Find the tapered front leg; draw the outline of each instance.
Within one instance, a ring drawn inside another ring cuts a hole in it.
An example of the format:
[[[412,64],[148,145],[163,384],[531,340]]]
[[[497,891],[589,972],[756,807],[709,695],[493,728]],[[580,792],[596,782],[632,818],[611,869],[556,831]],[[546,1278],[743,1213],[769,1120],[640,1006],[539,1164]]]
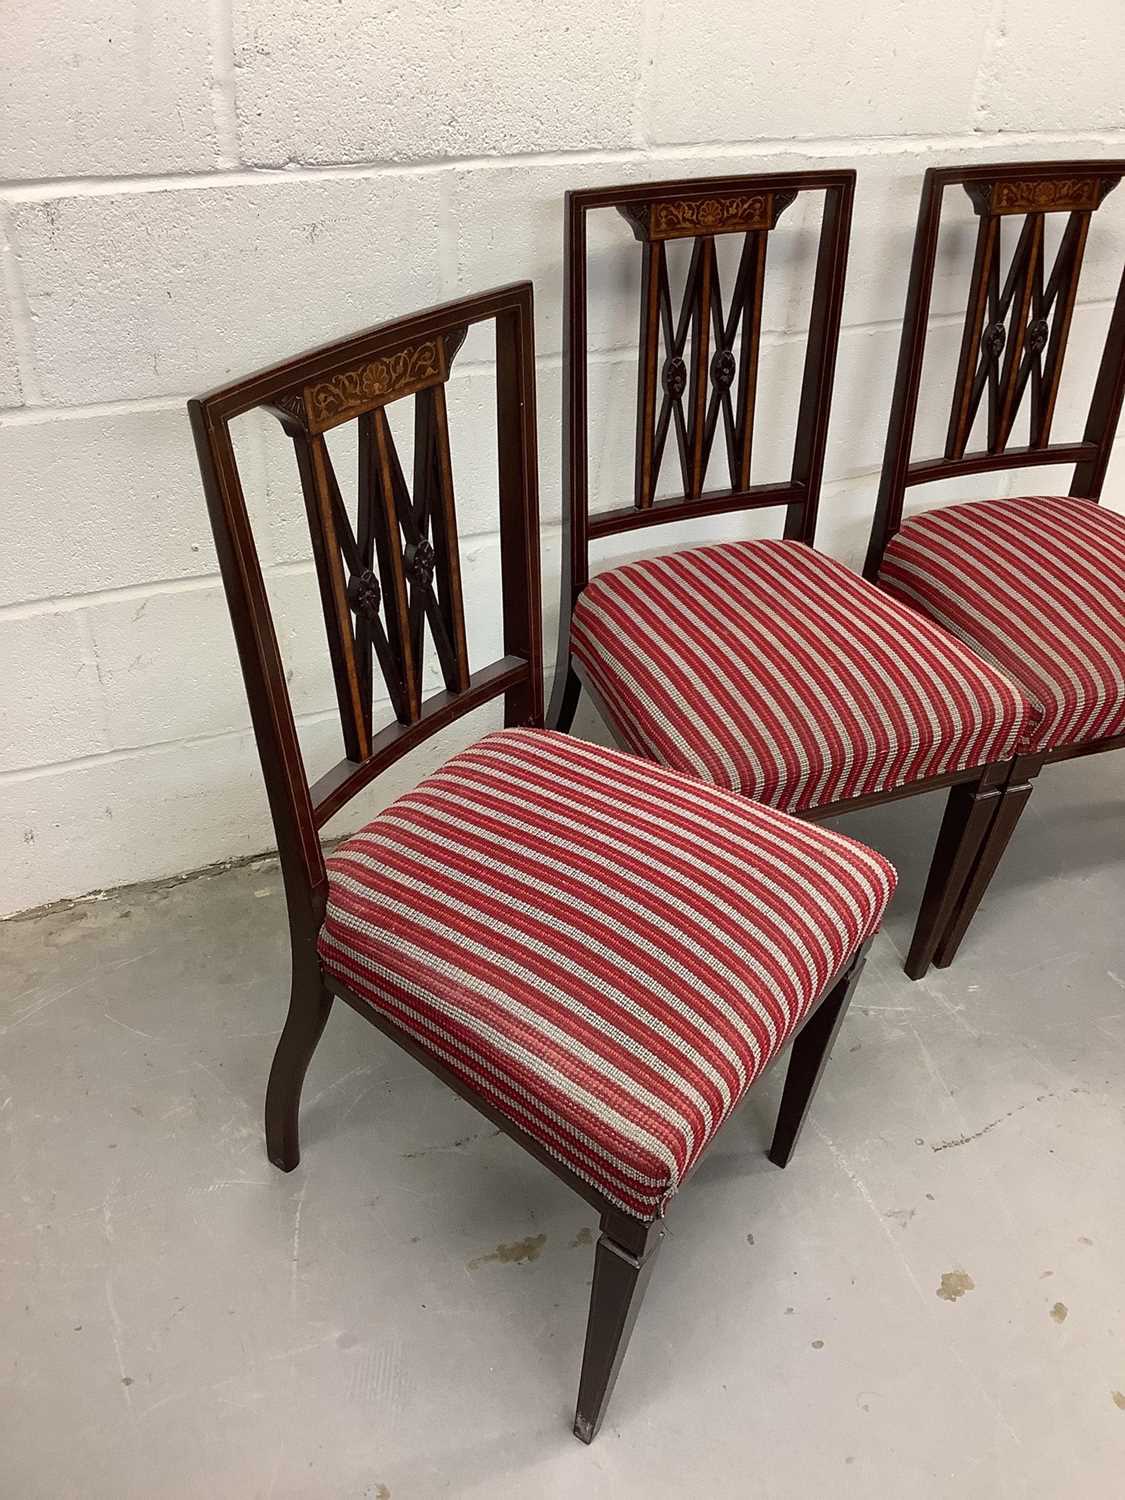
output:
[[[792,1043],[783,1092],[773,1139],[769,1152],[769,1160],[782,1169],[788,1164],[800,1134],[839,1029],[864,966],[870,942],[870,938],[853,957],[851,964],[809,1018]]]
[[[638,1255],[626,1250],[603,1231],[597,1244],[588,1322],[574,1428],[575,1435],[588,1445],[597,1434],[605,1413],[664,1232],[655,1225],[649,1231],[644,1251]]]

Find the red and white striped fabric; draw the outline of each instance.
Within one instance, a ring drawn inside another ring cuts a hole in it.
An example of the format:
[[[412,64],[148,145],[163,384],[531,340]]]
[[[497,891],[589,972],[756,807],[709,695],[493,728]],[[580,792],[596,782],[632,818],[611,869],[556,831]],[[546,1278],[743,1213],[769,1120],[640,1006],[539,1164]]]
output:
[[[707,1142],[833,977],[877,926],[896,882],[890,864],[859,843],[626,755],[552,732],[511,729],[490,735],[446,764],[341,846],[328,862],[330,898],[318,948],[326,971],[398,1024],[455,1074],[615,1204],[646,1221],[657,1216]]]
[[[623,566],[596,576],[580,596],[572,625],[572,651],[624,744],[645,757],[791,812],[831,804],[1011,756],[1028,707],[1010,682],[934,625],[828,557],[799,542],[766,540],[701,547]]]
[[[1125,733],[1125,518],[1083,498],[1036,496],[958,504],[909,518],[887,548],[880,577],[883,586],[942,625],[1018,685],[1033,709],[1019,748],[1040,751]]]

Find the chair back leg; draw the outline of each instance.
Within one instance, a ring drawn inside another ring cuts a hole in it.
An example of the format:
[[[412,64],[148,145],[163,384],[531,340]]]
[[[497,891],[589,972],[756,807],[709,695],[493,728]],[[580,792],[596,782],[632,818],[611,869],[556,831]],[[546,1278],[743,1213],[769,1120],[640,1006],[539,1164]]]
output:
[[[636,1256],[615,1242],[603,1231],[597,1243],[589,1314],[574,1428],[575,1435],[589,1445],[599,1429],[620,1368],[658,1250],[664,1239],[664,1230],[654,1224],[649,1233],[644,1253]]]
[[[556,681],[547,715],[547,727],[563,732],[569,732],[575,716],[581,693],[582,685],[571,663],[568,660]]]
[[[934,962],[938,968],[945,968],[952,962],[1005,851],[1031,793],[1033,781],[1044,763],[1040,757],[1025,757],[1013,762],[1009,779],[1003,789],[996,811],[951,919],[941,937],[934,955]]]
[[[1002,785],[989,785],[985,778],[996,773],[990,768],[979,781],[955,784],[950,790],[908,956],[904,967],[908,977],[917,981],[925,976],[941,938],[957,907],[957,900],[966,885],[1000,803]]]
[[[854,955],[849,967],[807,1020],[793,1041],[773,1140],[768,1154],[771,1162],[782,1169],[788,1164],[808,1114],[814,1096],[851,998],[863,969],[870,944],[870,938]]]
[[[299,1130],[299,1104],[305,1074],[330,1013],[334,997],[324,986],[319,966],[314,962],[298,963],[295,957],[290,1004],[285,1024],[275,1052],[266,1092],[265,1125],[268,1157],[274,1165],[287,1172],[293,1170],[300,1161]]]

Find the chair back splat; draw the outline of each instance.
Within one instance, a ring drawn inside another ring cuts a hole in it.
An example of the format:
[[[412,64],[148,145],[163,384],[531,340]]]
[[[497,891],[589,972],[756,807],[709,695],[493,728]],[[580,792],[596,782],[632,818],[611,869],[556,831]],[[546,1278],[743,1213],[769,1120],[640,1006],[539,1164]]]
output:
[[[785,537],[811,542],[814,536],[840,325],[855,179],[849,169],[671,181],[571,191],[566,194],[564,257],[564,571],[559,662],[551,721],[559,721],[561,698],[574,688],[569,671],[569,614],[589,580],[589,545],[602,537],[671,521],[766,507],[785,507]],[[642,247],[634,487],[633,504],[589,514],[587,218],[592,211],[616,208]],[[824,199],[791,469],[786,478],[753,485],[750,479],[768,241],[780,218],[801,194],[822,194]],[[669,242],[692,241],[682,302],[673,304],[668,267]],[[720,284],[716,238],[727,234],[743,237],[733,286]],[[717,490],[704,488],[713,448],[721,441],[728,483]],[[678,494],[657,495],[658,483],[671,467],[676,474]],[[670,444],[678,463],[664,464]]]
[[[901,526],[905,493],[910,486],[937,480],[1028,466],[1074,464],[1071,496],[1099,499],[1125,390],[1125,274],[1120,284],[1081,441],[1051,442],[1051,433],[1081,271],[1093,215],[1125,172],[1122,160],[981,165],[929,169],[924,176],[880,491],[865,570],[867,578],[876,580],[887,544]],[[945,191],[959,185],[978,220],[975,253],[966,302],[961,348],[951,396],[946,443],[941,456],[911,461]],[[1065,213],[1066,222],[1051,265],[1045,252],[1046,217]],[[1011,444],[1014,426],[1026,398],[1028,405],[1027,443]],[[1001,242],[1005,224],[1021,220],[1007,264]],[[968,447],[982,407],[985,414],[982,446]]]
[[[461,715],[503,693],[507,725],[543,724],[532,288],[522,282],[379,326],[284,362],[188,403],[194,436],[277,837],[293,928],[313,940],[323,917],[327,879],[317,830],[395,760]],[[293,443],[307,515],[343,736],[344,759],[310,785],[304,766],[266,589],[230,433],[230,421],[256,407],[274,414]],[[504,656],[473,673],[469,666],[445,390],[454,359],[471,324],[495,323],[499,502]],[[357,517],[353,528],[342,498],[324,434],[346,423],[355,424],[358,454]],[[392,401],[414,402],[414,453],[411,483],[403,472],[386,412]],[[423,699],[422,662],[428,626],[445,689]],[[396,718],[384,728],[373,724],[373,666],[376,661]]]

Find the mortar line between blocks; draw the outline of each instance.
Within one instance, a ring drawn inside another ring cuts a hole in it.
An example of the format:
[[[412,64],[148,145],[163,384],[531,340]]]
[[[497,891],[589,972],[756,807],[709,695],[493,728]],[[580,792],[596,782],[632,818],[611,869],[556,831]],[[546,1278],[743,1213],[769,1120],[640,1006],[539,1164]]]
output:
[[[241,168],[237,108],[233,32],[233,17],[231,0],[208,0],[209,48],[211,75],[211,103],[218,169]]]
[[[232,740],[244,739],[253,742],[253,727],[247,722],[244,726],[150,742],[146,744],[125,746],[34,766],[20,767],[0,771],[0,785],[16,784],[34,780],[64,771],[79,771],[102,765],[135,760],[150,755],[170,754]],[[298,728],[338,720],[339,712],[337,706],[328,709],[294,714],[294,721]],[[375,706],[380,707],[385,700],[378,700]]]
[[[221,586],[221,575],[216,571],[176,578],[149,580],[141,583],[86,591],[73,594],[19,601],[0,606],[0,620],[28,618],[39,614],[78,611],[112,604],[145,601],[154,597],[207,591]],[[261,564],[265,579],[281,577],[312,575],[316,572],[313,558],[291,558]],[[494,527],[489,530],[464,532],[461,537],[462,549],[498,540],[499,531]],[[543,523],[540,529],[541,536],[553,540],[561,530],[561,522]]]
[[[271,185],[303,181],[430,175],[455,170],[501,171],[516,166],[537,167],[594,165],[612,163],[646,165],[657,159],[688,160],[700,156],[744,162],[747,157],[788,156],[817,160],[844,154],[863,159],[924,156],[934,151],[965,151],[977,155],[995,146],[1007,150],[1050,145],[1082,147],[1086,145],[1125,146],[1125,132],[1118,127],[1086,130],[1026,131],[973,131],[943,135],[831,136],[796,136],[733,141],[649,142],[644,148],[590,149],[398,160],[292,164],[281,167],[243,165],[209,171],[80,176],[55,178],[0,179],[0,198],[16,201],[42,201],[60,197],[100,196],[213,187]]]
[[[987,133],[987,127],[983,124],[988,106],[987,92],[994,79],[994,69],[998,51],[1006,36],[1006,0],[994,0],[984,35],[974,83],[970,112],[971,128],[976,132]]]
[[[54,421],[93,419],[150,412],[182,410],[190,399],[186,394],[173,394],[164,396],[127,397],[112,401],[53,405],[44,400],[0,409],[0,428],[40,425]],[[636,346],[623,345],[589,349],[588,359],[591,365],[635,362]],[[807,340],[808,327],[764,329],[760,338],[764,347],[776,347]],[[841,338],[850,334],[901,330],[901,317],[845,323],[841,329]],[[495,366],[494,360],[482,359],[462,363],[454,366],[453,377],[493,373]],[[556,371],[562,366],[561,350],[537,353],[535,366],[539,372]],[[927,325],[930,329],[963,324],[964,312],[931,315]],[[1112,308],[1115,301],[1109,297],[1076,301],[1076,311],[1098,311]]]
[[[651,150],[651,144],[648,140],[646,130],[647,72],[655,66],[655,42],[663,16],[664,0],[643,0],[640,46],[637,77],[633,93],[633,116],[632,125],[633,137],[640,149]]]
[[[41,403],[43,399],[36,364],[31,312],[24,285],[14,228],[4,204],[0,200],[0,262],[6,299],[10,310],[13,339],[17,362],[17,372],[22,397],[25,402]]]

